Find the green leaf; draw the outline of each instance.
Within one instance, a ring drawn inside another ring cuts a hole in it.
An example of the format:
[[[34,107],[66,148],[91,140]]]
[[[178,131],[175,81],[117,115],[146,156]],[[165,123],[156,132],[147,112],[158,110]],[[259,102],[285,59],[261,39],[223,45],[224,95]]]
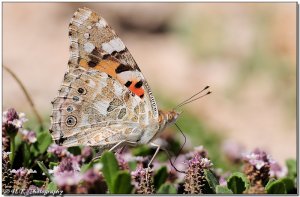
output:
[[[86,164],[83,164],[80,171],[83,173],[87,171],[88,170],[93,167],[93,162],[90,162]]]
[[[31,156],[29,146],[27,143],[24,143],[23,146],[23,166],[25,167],[29,167],[29,165],[31,161]]]
[[[217,185],[216,188],[216,193],[219,194],[233,194],[233,193],[230,189],[225,186]]]
[[[38,187],[42,187],[45,182],[41,180],[33,180],[34,185],[36,185]]]
[[[114,189],[110,190],[112,194],[130,194],[133,188],[133,186],[131,184],[131,177],[129,173],[125,171],[118,171],[117,175],[116,176],[113,180],[113,188]]]
[[[37,138],[37,142],[34,144],[37,146],[35,146],[38,152],[38,153],[43,154],[47,149],[52,142],[52,138],[49,132],[42,132],[38,134]]]
[[[279,179],[280,180],[284,183],[287,193],[293,193],[296,188],[295,189],[295,185],[293,179],[286,177]]]
[[[160,168],[154,176],[154,185],[156,189],[160,188],[161,185],[165,182],[168,177],[167,167],[165,166],[164,166]]]
[[[47,186],[47,189],[45,190],[51,191],[55,191],[59,188],[57,186],[54,182],[50,182]]]
[[[37,161],[38,166],[39,166],[46,176],[51,180],[52,180],[52,176],[49,174],[48,170],[42,161]]]
[[[49,168],[52,169],[56,166],[58,166],[58,162],[50,162],[49,164]]]
[[[297,164],[295,159],[289,159],[287,160],[286,161],[286,165],[288,169],[288,174],[287,176],[292,178],[296,178],[297,176]]]
[[[130,171],[134,171],[136,169],[137,163],[136,161],[129,161],[128,163]]]
[[[230,190],[235,194],[242,194],[247,188],[248,190],[249,185],[249,181],[246,176],[245,174],[239,172],[235,172],[228,178],[227,185]]]
[[[117,176],[119,169],[118,163],[115,157],[114,153],[107,151],[103,153],[100,160],[103,165],[102,171],[105,179],[108,186],[109,191],[112,192],[113,190],[113,181],[116,176]]]
[[[276,180],[274,181],[269,181],[265,188],[268,194],[285,194],[287,193],[285,185],[283,181],[281,180]]]
[[[166,184],[162,184],[159,188],[157,192],[159,194],[177,194],[177,190],[173,185],[165,183]]]
[[[133,149],[131,150],[133,151],[131,151],[134,156],[146,156],[151,154],[152,152],[151,148],[149,146],[145,145],[141,145]]]
[[[81,153],[81,148],[78,146],[72,146],[74,147],[70,147],[69,146],[68,151],[74,155],[80,155]]]
[[[204,169],[204,174],[206,178],[206,179],[208,182],[210,188],[215,194],[216,192],[216,187],[219,183],[216,177],[215,176],[210,170]]]

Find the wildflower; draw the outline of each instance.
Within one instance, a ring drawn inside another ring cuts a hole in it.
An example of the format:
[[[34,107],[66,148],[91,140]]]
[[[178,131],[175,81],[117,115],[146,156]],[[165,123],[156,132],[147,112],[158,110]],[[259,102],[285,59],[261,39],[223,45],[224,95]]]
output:
[[[116,156],[118,163],[120,169],[123,170],[129,170],[129,167],[128,162],[126,162],[122,154],[117,153]]]
[[[73,156],[65,157],[63,158],[58,166],[55,166],[53,170],[54,174],[54,176],[58,175],[66,171],[80,171],[80,163],[81,161],[79,156],[75,156],[71,155]]]
[[[269,164],[270,162],[269,157],[265,152],[260,150],[261,149],[255,149],[254,151],[248,154],[244,154],[243,157],[244,161],[248,162],[249,163],[254,166],[255,166],[256,169],[259,170],[265,165]]]
[[[81,153],[81,157],[86,161],[87,159],[87,161],[92,159],[93,154],[92,150],[89,146],[85,146],[82,150]]]
[[[287,168],[285,167],[280,166],[278,163],[279,162],[273,161],[272,163],[271,161],[270,168],[270,173],[269,171],[270,177],[279,178],[281,178],[285,176],[286,176],[287,172]]]
[[[10,166],[9,155],[8,153],[2,150],[2,189],[7,189],[7,191],[8,191],[12,190],[13,186],[13,174],[11,172]]]
[[[61,172],[54,175],[54,180],[57,185],[61,187],[69,185],[76,185],[81,181],[82,177],[81,173],[78,171],[70,171],[66,170],[66,171]]]
[[[98,171],[92,168],[93,169],[89,169],[85,174],[84,172],[83,179],[83,180],[87,182],[92,183],[96,182],[96,179],[97,181],[100,177],[100,175]]]
[[[26,140],[26,142],[31,144],[36,142],[37,141],[36,134],[34,131],[23,130],[20,132],[22,136],[22,138],[25,142]]]
[[[136,169],[135,171],[131,172],[132,180],[133,180],[133,184],[138,194],[152,194],[155,192],[154,189],[153,180],[152,182],[153,170],[150,168],[143,168],[143,164],[139,164]]]
[[[52,153],[58,157],[61,158],[68,156],[72,155],[70,154],[72,153],[68,152],[66,147],[57,145],[58,144],[53,144],[49,146],[47,151],[50,153]]]
[[[11,108],[4,112],[3,113],[3,120],[2,118],[4,128],[7,132],[8,134],[12,133],[16,133],[18,130],[18,129],[22,128],[23,123],[27,121],[27,120],[24,113],[17,113],[15,109]]]
[[[185,192],[189,194],[196,194],[205,193],[204,188],[204,187],[207,182],[204,172],[205,169],[210,169],[213,165],[210,160],[204,157],[201,156],[203,155],[207,155],[202,151],[196,150],[196,154],[195,152],[193,159],[192,157],[187,163],[188,167],[186,171],[184,187]]]
[[[31,184],[31,175],[32,173],[36,173],[36,171],[31,169],[27,169],[23,167],[19,168],[21,169],[14,170],[16,169],[11,170],[11,174],[12,172],[14,175],[14,184],[13,188],[16,189],[28,189],[30,184]]]
[[[87,189],[88,193],[106,193],[107,189],[107,186],[101,173],[94,167],[93,168],[88,170],[88,171],[83,174],[83,178],[82,178],[84,182],[83,181],[83,186]]]
[[[54,181],[64,192],[69,193],[86,193],[86,191],[84,188],[76,186],[80,183],[82,179],[82,175],[80,172],[80,170],[81,156],[73,156],[71,153],[69,156],[63,157],[59,165],[54,167],[53,172],[53,179]],[[64,151],[60,148],[56,147],[53,149],[58,148],[58,155]]]
[[[22,167],[17,170],[13,169],[10,171],[16,175],[16,176],[21,177],[28,175],[32,173],[36,173],[36,171],[31,169],[27,169],[23,167]]]
[[[246,154],[243,155],[243,159],[245,164],[244,167],[244,172],[247,176],[250,182],[250,187],[248,192],[251,191],[251,193],[260,193],[264,192],[263,188],[268,181],[269,179],[270,166],[271,162],[270,156],[266,154],[267,153],[259,149],[255,149],[253,152]]]
[[[186,156],[188,160],[192,159],[196,154],[202,157],[202,158],[206,158],[208,157],[208,153],[207,152],[204,148],[203,146],[196,146],[198,147],[194,147],[194,151],[187,153]]]

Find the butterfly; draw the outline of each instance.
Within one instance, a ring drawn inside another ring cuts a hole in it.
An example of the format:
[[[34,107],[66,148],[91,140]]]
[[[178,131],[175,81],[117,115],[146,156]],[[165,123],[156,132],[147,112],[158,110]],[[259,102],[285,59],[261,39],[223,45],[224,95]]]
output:
[[[69,25],[70,53],[70,57],[68,63],[68,69],[64,76],[60,89],[56,98],[52,101],[53,109],[51,117],[51,126],[50,130],[53,140],[57,143],[63,146],[69,147],[82,145],[94,147],[100,155],[104,150],[113,150],[126,145],[135,146],[141,144],[150,144],[156,147],[156,151],[149,163],[150,165],[161,147],[153,142],[166,127],[175,122],[180,113],[175,110],[166,111],[158,109],[155,99],[147,82],[141,71],[126,46],[114,31],[100,15],[87,8],[80,8],[74,14]]]

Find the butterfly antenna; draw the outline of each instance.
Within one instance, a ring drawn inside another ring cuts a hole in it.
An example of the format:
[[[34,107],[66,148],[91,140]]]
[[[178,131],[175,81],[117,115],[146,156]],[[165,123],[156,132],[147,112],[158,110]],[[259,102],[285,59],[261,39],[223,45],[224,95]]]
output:
[[[213,93],[210,91],[206,92],[205,94],[198,97],[195,97],[200,94],[204,91],[208,89],[210,86],[207,86],[200,91],[189,98],[185,100],[179,104],[173,109],[175,109],[179,108],[189,103],[199,99],[207,95]]]

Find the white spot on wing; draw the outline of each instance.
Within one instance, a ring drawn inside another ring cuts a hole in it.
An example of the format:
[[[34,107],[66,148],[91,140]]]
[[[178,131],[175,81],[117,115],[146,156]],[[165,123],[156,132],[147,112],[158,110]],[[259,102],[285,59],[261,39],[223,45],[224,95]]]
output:
[[[128,81],[132,81],[133,79],[138,81],[143,78],[141,77],[140,72],[134,71],[124,71],[126,72],[122,72],[118,74],[118,78],[124,83],[126,83]]]
[[[107,115],[107,109],[109,106],[109,104],[110,102],[106,100],[100,100],[102,101],[95,102],[94,105],[99,112],[99,113],[103,115]]]
[[[89,33],[85,33],[84,36],[87,40],[90,36],[90,34]]]
[[[107,25],[106,21],[102,18],[99,20],[100,21],[96,23],[96,26],[100,29],[106,27]]]
[[[122,96],[123,89],[121,85],[121,84],[115,82],[113,85],[114,87],[114,93],[118,96]]]
[[[111,40],[107,43],[103,43],[102,45],[102,49],[108,53],[110,54],[114,51],[120,52],[121,51],[125,49],[125,45],[124,44],[121,40],[120,38],[115,38]]]
[[[77,26],[79,27],[81,24],[89,18],[92,12],[89,10],[84,10],[83,12],[79,12],[77,13],[75,18],[72,18],[71,23],[72,23]]]
[[[89,53],[91,53],[95,47],[92,43],[88,42],[84,44],[84,50]]]

